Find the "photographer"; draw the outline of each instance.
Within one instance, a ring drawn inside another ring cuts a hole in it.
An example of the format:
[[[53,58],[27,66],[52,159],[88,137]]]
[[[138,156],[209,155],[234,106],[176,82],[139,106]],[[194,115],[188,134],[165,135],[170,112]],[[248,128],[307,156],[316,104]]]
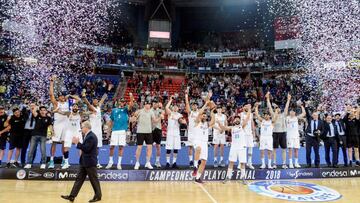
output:
[[[311,166],[311,151],[312,147],[314,149],[315,157],[315,167],[318,168],[320,167],[320,159],[319,150],[320,136],[322,133],[324,126],[323,121],[319,120],[319,116],[317,112],[315,111],[311,114],[310,115],[309,105],[307,101],[305,107],[307,121],[308,125],[305,132],[306,134],[306,157],[307,167],[310,168]]]

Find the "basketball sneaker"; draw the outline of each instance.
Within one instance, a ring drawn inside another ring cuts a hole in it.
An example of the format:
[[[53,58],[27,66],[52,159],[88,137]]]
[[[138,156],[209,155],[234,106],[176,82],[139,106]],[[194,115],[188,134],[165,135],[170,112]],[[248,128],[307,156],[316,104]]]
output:
[[[223,159],[220,163],[220,165],[223,169],[226,165],[225,164],[225,161]]]
[[[104,167],[102,165],[98,163],[97,166],[98,169],[102,169]]]
[[[287,169],[288,168],[286,164],[283,164],[282,167],[283,169]]]
[[[156,162],[155,165],[157,168],[161,168],[161,166],[160,162]]]
[[[113,165],[112,161],[111,163],[110,161],[105,168],[107,169],[111,169]]]
[[[153,168],[150,163],[151,162],[147,162],[145,165],[145,168],[152,170]]]
[[[138,162],[137,161],[134,167],[135,170],[139,170],[140,166],[140,163]]]
[[[254,170],[254,168],[252,164],[250,163],[251,164],[247,164],[248,168],[252,170]],[[239,169],[239,166],[238,167]]]
[[[178,169],[178,167],[176,163],[177,162],[173,163],[172,168],[174,169]]]
[[[294,166],[291,162],[289,165],[290,170],[291,169],[295,168],[294,167]]]
[[[225,184],[230,181],[230,178],[226,177],[222,182],[224,184]]]
[[[265,169],[266,167],[265,163],[264,165],[263,163],[260,167],[260,169]]]
[[[170,163],[166,163],[165,169],[169,169],[170,167]]]
[[[217,168],[218,166],[218,162],[216,161],[214,161],[214,168]]]
[[[248,183],[246,179],[242,179],[242,181],[241,181],[243,185],[247,185]]]
[[[195,182],[200,184],[204,184],[204,182],[200,177],[199,179],[195,179]]]
[[[275,165],[274,163],[272,167],[274,168],[272,169],[274,169],[278,168],[277,167],[276,163]]]
[[[31,169],[32,165],[30,164],[26,164],[24,168],[25,169]]]
[[[268,165],[268,169],[273,169],[272,165]]]
[[[63,166],[62,165],[61,169],[68,169],[70,167],[69,163],[65,162]]]
[[[297,163],[296,162],[294,166],[296,167],[294,168],[302,168],[300,167],[302,166]]]
[[[40,169],[46,169],[46,164],[41,164]]]
[[[121,164],[117,164],[117,168],[118,170],[122,170]]]
[[[55,165],[54,166],[54,161],[52,159],[49,163],[48,169],[54,169]]]
[[[189,164],[190,168],[193,168],[194,166],[194,162],[192,161],[191,160]]]

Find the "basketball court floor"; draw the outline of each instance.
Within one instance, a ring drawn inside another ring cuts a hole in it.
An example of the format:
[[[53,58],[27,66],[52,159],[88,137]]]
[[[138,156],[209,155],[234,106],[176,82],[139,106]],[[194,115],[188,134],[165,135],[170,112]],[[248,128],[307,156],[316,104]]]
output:
[[[166,203],[186,203],[190,202],[195,203],[221,203],[244,202],[268,203],[287,202],[286,200],[277,199],[258,194],[239,182],[231,181],[226,184],[216,180],[216,182],[207,182],[204,184],[197,184],[193,182],[101,182],[103,197],[102,202],[117,202]],[[0,202],[23,203],[31,202],[34,203],[61,203],[66,201],[61,199],[60,195],[69,193],[73,185],[73,181],[42,181],[20,180],[0,180]],[[314,184],[327,187],[339,193],[342,196],[333,202],[359,203],[360,194],[360,178],[343,178],[341,179],[332,179],[290,180],[290,182],[297,182]],[[75,202],[86,202],[93,197],[93,191],[90,182],[86,181]],[[294,187],[289,193],[298,194],[303,192]]]

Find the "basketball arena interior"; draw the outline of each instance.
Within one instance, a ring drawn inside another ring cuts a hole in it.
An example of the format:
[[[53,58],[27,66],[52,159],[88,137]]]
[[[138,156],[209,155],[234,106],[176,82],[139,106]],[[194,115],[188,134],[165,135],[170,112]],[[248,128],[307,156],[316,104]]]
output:
[[[360,0],[331,1],[283,0],[65,0],[46,1],[42,0],[1,0],[0,5],[0,202],[7,202],[139,202],[143,203],[182,202],[211,203],[256,202],[358,202],[360,185]]]

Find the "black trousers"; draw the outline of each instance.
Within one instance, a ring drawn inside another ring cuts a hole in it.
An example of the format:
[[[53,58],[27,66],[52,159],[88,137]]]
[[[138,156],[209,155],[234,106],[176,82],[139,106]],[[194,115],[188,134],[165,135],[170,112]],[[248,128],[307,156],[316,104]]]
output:
[[[348,163],[347,149],[346,146],[347,146],[346,143],[346,136],[339,136],[338,151],[337,150],[338,156],[339,158],[340,148],[341,148],[343,155],[344,164],[347,165]]]
[[[26,163],[26,156],[27,150],[29,146],[31,138],[31,134],[32,130],[25,129],[24,131],[23,142],[23,143],[21,151],[21,163],[24,164]],[[35,149],[32,162],[31,162],[32,164],[36,156],[36,146]]]
[[[325,149],[325,158],[327,165],[337,165],[338,163],[338,149],[337,142],[336,138],[330,137],[332,138],[328,138],[324,141]],[[330,148],[332,152],[332,163],[330,160]]]
[[[319,142],[318,138],[307,135],[306,138],[306,157],[307,165],[311,165],[311,151],[312,147],[314,149],[315,157],[315,165],[318,166],[319,166],[320,162],[319,147]]]
[[[100,185],[97,175],[97,168],[95,167],[86,167],[80,166],[74,185],[70,194],[70,196],[76,197],[78,194],[86,178],[86,176],[88,176],[91,184],[95,193],[95,196],[93,197],[101,198],[102,196]]]

